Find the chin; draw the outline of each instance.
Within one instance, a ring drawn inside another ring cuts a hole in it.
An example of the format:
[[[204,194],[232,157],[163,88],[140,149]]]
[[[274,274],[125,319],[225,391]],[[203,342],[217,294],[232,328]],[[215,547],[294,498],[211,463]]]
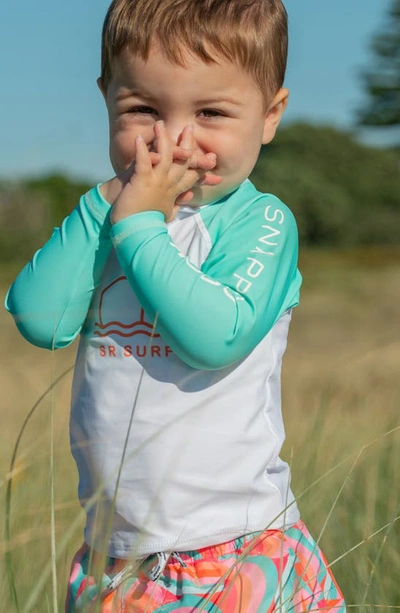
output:
[[[209,204],[218,200],[222,198],[232,192],[237,187],[233,187],[220,184],[216,186],[209,186],[207,185],[195,187],[192,190],[194,195],[191,201],[190,200],[185,206],[197,207]]]

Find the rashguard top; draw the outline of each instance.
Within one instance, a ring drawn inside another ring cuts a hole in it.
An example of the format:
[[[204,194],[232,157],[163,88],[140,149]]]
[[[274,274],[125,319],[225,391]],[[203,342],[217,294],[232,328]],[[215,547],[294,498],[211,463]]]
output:
[[[71,448],[79,471],[79,496],[87,515],[85,540],[91,547],[115,557],[143,556],[160,551],[186,551],[224,542],[254,531],[293,525],[300,517],[290,486],[290,469],[279,457],[285,435],[281,412],[280,373],[292,308],[298,304],[301,276],[297,268],[298,243],[296,223],[289,209],[273,195],[259,193],[248,179],[236,191],[211,204],[197,208],[181,207],[175,220],[167,225],[161,212],[151,211],[132,215],[111,226],[109,219],[110,207],[96,187],[90,191],[20,274],[8,292],[6,304],[23,336],[38,346],[54,349],[66,346],[81,334],[73,382],[70,426]]]

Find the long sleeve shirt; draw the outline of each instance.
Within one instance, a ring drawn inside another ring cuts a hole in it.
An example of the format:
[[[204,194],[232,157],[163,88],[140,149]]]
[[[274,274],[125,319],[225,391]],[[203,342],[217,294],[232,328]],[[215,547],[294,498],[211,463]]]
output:
[[[6,304],[22,334],[32,343],[50,349],[64,347],[81,335],[74,376],[71,413],[71,444],[80,475],[79,495],[88,515],[84,539],[95,548],[117,557],[129,557],[135,551],[139,556],[159,551],[192,549],[212,545],[259,529],[294,524],[299,515],[289,484],[289,466],[278,457],[284,440],[280,395],[280,371],[292,308],[298,304],[301,278],[297,268],[297,228],[290,210],[273,195],[260,194],[248,179],[233,193],[212,204],[198,208],[182,207],[174,221],[166,225],[162,214],[154,211],[133,215],[111,226],[109,220],[110,207],[102,198],[98,188],[91,190],[22,272],[8,292]]]

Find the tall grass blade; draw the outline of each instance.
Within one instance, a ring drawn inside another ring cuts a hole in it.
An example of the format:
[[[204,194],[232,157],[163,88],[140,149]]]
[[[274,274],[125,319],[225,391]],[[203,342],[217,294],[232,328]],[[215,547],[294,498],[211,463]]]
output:
[[[51,551],[52,573],[52,585],[53,613],[57,613],[58,606],[57,589],[56,553],[55,520],[55,494],[54,471],[54,401],[54,387],[52,384],[54,380],[54,372],[55,350],[53,344],[51,364],[50,407],[50,531]]]
[[[6,548],[5,557],[8,581],[11,594],[15,609],[19,613],[20,611],[14,574],[13,569],[11,549],[11,527],[10,523],[11,513],[12,491],[13,476],[18,452],[23,435],[28,424],[38,407],[55,386],[69,373],[74,369],[72,365],[60,375],[45,391],[38,399],[29,411],[23,422],[13,449],[9,472],[10,477],[7,483],[5,502],[5,546]]]
[[[366,585],[365,591],[361,602],[361,606],[365,606],[368,595],[377,566],[382,554],[390,533],[392,530],[395,523],[400,517],[400,504],[396,510],[395,518],[394,516],[393,521],[388,524],[387,529],[381,544],[372,565],[370,576]]]

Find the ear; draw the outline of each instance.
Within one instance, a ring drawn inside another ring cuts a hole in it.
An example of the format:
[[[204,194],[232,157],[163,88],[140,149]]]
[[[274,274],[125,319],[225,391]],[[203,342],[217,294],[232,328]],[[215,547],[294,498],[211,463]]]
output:
[[[265,114],[262,144],[267,144],[273,140],[277,129],[288,103],[289,95],[289,91],[285,88],[281,88],[275,96],[269,106]]]
[[[99,89],[105,101],[106,101],[107,97],[107,91],[101,78],[102,77],[99,77],[96,82]]]

